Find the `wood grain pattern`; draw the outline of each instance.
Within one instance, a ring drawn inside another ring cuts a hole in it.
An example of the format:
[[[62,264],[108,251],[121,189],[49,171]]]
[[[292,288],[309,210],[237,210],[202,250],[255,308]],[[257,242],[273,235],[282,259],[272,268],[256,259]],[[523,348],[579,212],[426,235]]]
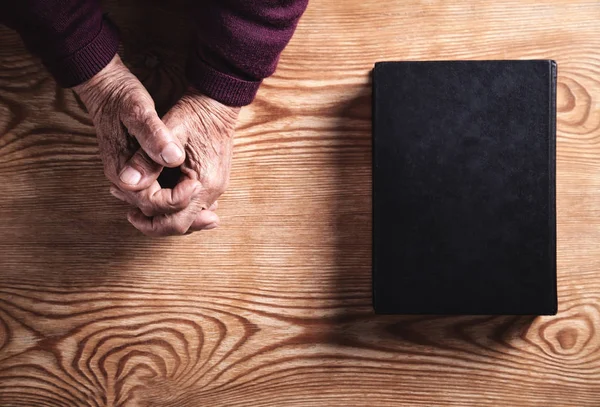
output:
[[[232,182],[218,209],[223,222],[220,229],[181,238],[149,239],[127,225],[122,204],[111,197],[99,162],[93,126],[71,91],[59,89],[37,61],[26,52],[15,33],[0,27],[0,296],[0,406],[190,407],[203,406],[600,406],[600,4],[595,0],[436,1],[313,0],[274,76],[265,82],[254,105],[243,109],[237,135]],[[369,71],[376,60],[527,58],[554,58],[559,64],[558,127],[558,264],[559,314],[554,317],[413,317],[373,316],[370,299],[371,238],[370,105]],[[111,1],[104,4],[123,32],[123,55],[153,94],[161,111],[165,111],[186,85],[181,79],[189,28],[184,22],[185,2]]]

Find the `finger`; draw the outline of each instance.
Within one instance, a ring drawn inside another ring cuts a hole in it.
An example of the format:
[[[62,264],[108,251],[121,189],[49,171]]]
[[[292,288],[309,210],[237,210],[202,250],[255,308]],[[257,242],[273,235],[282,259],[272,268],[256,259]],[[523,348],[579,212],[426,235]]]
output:
[[[133,141],[127,135],[125,131],[108,134],[99,130],[98,137],[99,153],[103,164],[105,176],[113,183],[120,184],[119,176],[122,171],[127,160],[134,155],[139,146],[134,149],[130,142]]]
[[[182,145],[178,139],[172,134],[163,122],[158,116],[153,105],[138,103],[128,110],[122,115],[121,120],[128,130],[130,134],[136,138],[142,148],[153,161],[163,166],[172,167],[176,167],[182,164],[185,158],[184,150]]]
[[[163,168],[163,166],[155,162],[148,156],[144,150],[139,149],[126,163],[119,175],[119,181],[117,185],[121,190],[139,191],[149,187],[153,182],[157,180]]]
[[[116,198],[124,202],[129,203],[125,194],[124,194],[115,187],[113,185],[110,189],[110,193]]]
[[[208,230],[218,227],[219,222],[219,218],[216,213],[210,210],[202,210],[197,216],[194,220],[190,226],[189,231],[193,231]]]
[[[123,200],[136,207],[146,216],[153,216],[176,213],[188,208],[200,189],[200,184],[194,180],[189,179],[179,182],[174,189],[161,188],[156,180],[150,187],[144,190],[136,192],[128,191],[119,191],[115,184],[111,188],[111,193],[118,198]]]
[[[200,189],[200,184],[194,180],[184,180],[179,183],[172,189],[161,188],[149,194],[145,198],[147,202],[147,216],[153,216],[176,213],[188,208]]]
[[[171,215],[161,215],[153,217],[147,217],[138,209],[134,209],[128,213],[127,219],[133,226],[144,234],[148,236],[156,237],[165,236],[184,235],[188,230],[194,219],[190,218],[189,214],[184,211]]]
[[[209,211],[213,211],[217,210],[219,205],[218,206],[218,201],[215,201],[208,209]]]

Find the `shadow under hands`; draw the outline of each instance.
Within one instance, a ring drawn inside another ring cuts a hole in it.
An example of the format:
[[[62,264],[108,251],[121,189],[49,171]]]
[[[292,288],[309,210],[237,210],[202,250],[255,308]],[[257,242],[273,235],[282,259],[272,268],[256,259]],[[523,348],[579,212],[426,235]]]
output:
[[[16,32],[0,25],[0,102],[4,108],[0,112],[17,113],[0,115],[0,129],[6,129],[0,136],[0,172],[8,191],[0,197],[0,270],[3,281],[38,281],[66,286],[97,285],[117,276],[132,265],[140,253],[165,243],[143,236],[126,221],[127,207],[109,194],[109,182],[105,179],[98,151],[94,128],[84,108],[72,90],[58,87],[37,59],[29,54]],[[141,1],[121,2],[105,1],[103,5],[120,29],[123,47],[119,50],[125,62],[142,81],[154,99],[159,113],[164,114],[181,96],[188,85],[184,77],[185,58],[189,48],[189,29],[183,1],[146,3]]]
[[[72,90],[64,90],[57,86],[38,60],[29,54],[17,33],[5,27],[0,27],[0,73],[4,86],[0,86],[0,102],[11,111],[18,111],[18,115],[0,115],[0,129],[5,129],[0,135],[0,172],[5,190],[0,199],[0,271],[3,282],[26,281],[40,284],[55,283],[69,285],[81,278],[92,282],[103,274],[100,269],[108,262],[118,261],[126,256],[123,240],[128,236],[116,232],[124,229],[125,224],[116,213],[123,212],[108,194],[108,182],[104,179],[101,162],[97,155],[97,144],[94,130],[86,113],[74,98]]]

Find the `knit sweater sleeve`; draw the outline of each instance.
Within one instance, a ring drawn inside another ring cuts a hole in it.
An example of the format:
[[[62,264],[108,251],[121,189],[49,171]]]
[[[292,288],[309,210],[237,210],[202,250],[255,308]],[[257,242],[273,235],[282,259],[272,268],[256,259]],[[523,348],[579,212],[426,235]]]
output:
[[[3,23],[16,30],[22,38],[27,48],[41,59],[43,63],[61,86],[70,87],[80,84],[93,76],[108,64],[117,51],[119,41],[115,27],[103,15],[97,0],[0,0],[0,15]]]
[[[196,29],[194,46],[188,61],[187,72],[188,79],[201,92],[225,104],[232,106],[242,106],[251,103],[263,79],[271,75],[275,70],[281,53],[290,40],[307,5],[308,0],[209,0],[205,2],[199,2],[193,13]]]
[[[251,103],[262,80],[274,72],[280,55],[294,33],[297,24],[307,5],[307,0],[199,0],[192,14],[196,25],[194,46],[188,61],[187,72],[188,79],[198,90],[215,99],[232,106],[241,106]],[[103,14],[97,0],[0,0],[0,21],[18,31],[28,49],[40,59],[62,87],[72,87],[89,79],[107,65],[117,52],[118,44],[117,30]]]

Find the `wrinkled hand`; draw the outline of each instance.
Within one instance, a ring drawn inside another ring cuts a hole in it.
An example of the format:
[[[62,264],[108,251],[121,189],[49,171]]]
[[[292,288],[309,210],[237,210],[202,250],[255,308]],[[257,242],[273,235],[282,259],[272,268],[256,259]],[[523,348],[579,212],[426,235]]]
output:
[[[172,193],[163,193],[172,198],[164,200],[154,200],[152,197],[170,190],[162,189],[155,184],[142,191],[122,190],[115,184],[111,189],[111,193],[116,197],[137,207],[128,213],[128,219],[137,229],[150,236],[181,235],[195,231],[217,227],[219,220],[217,215],[213,212],[216,207],[216,201],[228,186],[232,157],[233,135],[240,108],[226,106],[193,90],[189,90],[182,98],[163,118],[164,123],[174,136],[178,138],[185,150],[185,160],[181,166],[182,176]],[[197,182],[189,199],[187,193],[189,189],[179,190],[181,185],[192,185]]]
[[[87,108],[96,129],[100,155],[103,162],[105,176],[122,191],[137,191],[159,186],[156,180],[164,166],[176,167],[182,164],[185,158],[181,142],[169,130],[157,115],[153,100],[144,87],[122,62],[118,55],[101,71],[84,83],[73,88]],[[163,190],[152,198],[156,202],[172,201],[175,194],[180,199],[189,199],[194,188],[199,187],[197,183],[182,184],[177,191]]]

